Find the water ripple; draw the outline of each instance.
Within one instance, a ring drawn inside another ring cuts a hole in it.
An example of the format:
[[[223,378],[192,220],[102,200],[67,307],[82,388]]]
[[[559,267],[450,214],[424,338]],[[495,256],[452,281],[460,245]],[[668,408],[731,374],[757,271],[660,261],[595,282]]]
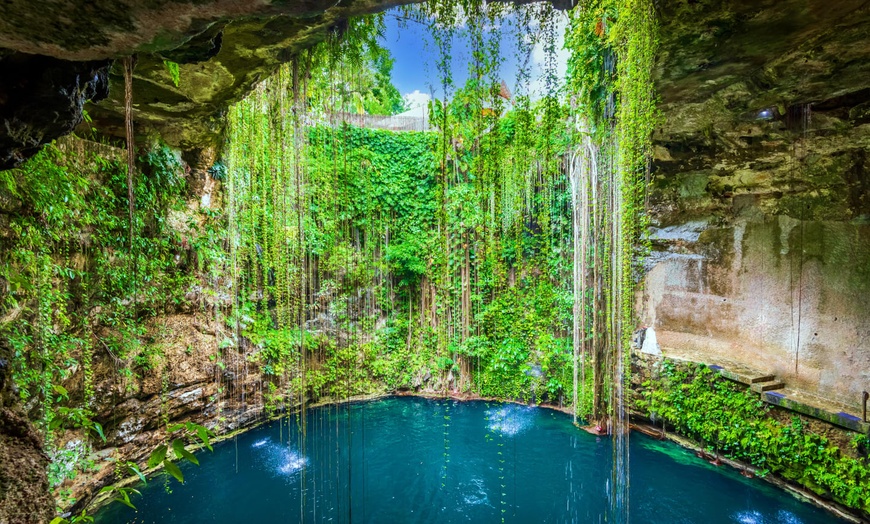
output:
[[[466,506],[486,505],[492,507],[485,488],[483,479],[479,478],[473,478],[470,483],[460,483],[461,492],[463,495],[463,501]]]
[[[290,479],[298,472],[305,468],[308,463],[308,459],[302,454],[286,445],[282,445],[272,442],[268,439],[263,439],[253,443],[251,447],[258,451],[258,462],[264,466],[264,469],[271,471],[274,476],[281,476]]]
[[[505,435],[514,436],[524,431],[532,425],[534,412],[533,408],[511,404],[489,409],[486,412],[486,417],[489,423],[487,428],[492,431],[501,433]]]

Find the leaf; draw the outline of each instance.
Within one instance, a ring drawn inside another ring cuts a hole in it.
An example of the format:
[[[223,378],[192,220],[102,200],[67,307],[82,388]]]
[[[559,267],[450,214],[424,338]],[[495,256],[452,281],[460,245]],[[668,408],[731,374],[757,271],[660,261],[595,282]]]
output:
[[[68,521],[65,519],[61,517],[55,517],[51,522],[50,520],[50,524],[66,524]]]
[[[98,422],[93,422],[93,428],[97,433],[103,442],[106,442],[106,438],[102,427],[101,424],[97,423]]]
[[[180,82],[180,71],[179,64],[173,61],[168,60],[164,60],[164,65],[166,68],[175,87],[178,87]]]
[[[127,496],[125,493],[123,497],[117,497],[113,500],[117,501],[135,510],[136,509],[134,505],[130,502],[128,494]]]
[[[129,492],[134,492],[138,494],[139,492],[135,490],[124,488],[120,488],[119,492],[121,496],[113,499],[120,502],[135,510],[135,506],[130,502]]]
[[[173,462],[167,459],[162,462],[167,472],[178,480],[179,482],[184,483],[184,478],[182,473],[179,467]]]
[[[167,445],[161,445],[153,451],[151,455],[148,460],[147,465],[149,469],[155,467],[165,460],[167,449]]]
[[[181,450],[184,450],[184,444],[181,439],[175,439],[171,442],[171,446],[177,458],[181,458]]]
[[[181,452],[184,459],[198,466],[199,464],[198,459],[190,452],[183,448]]]
[[[147,483],[147,482],[146,478],[137,465],[132,463],[128,463],[128,469],[129,469],[137,475],[143,483]]]
[[[210,451],[214,451],[210,443],[208,432],[207,428],[200,426],[197,430],[197,434],[199,438]]]
[[[58,394],[65,398],[68,398],[68,392],[63,386],[57,385],[53,385],[53,390]]]
[[[169,433],[173,433],[182,429],[184,429],[185,426],[182,424],[173,424],[168,426],[167,430]]]
[[[185,449],[183,442],[179,439],[175,439],[172,443],[173,450],[176,456],[180,459],[184,459],[195,464],[195,465],[199,465],[198,461],[194,455]]]

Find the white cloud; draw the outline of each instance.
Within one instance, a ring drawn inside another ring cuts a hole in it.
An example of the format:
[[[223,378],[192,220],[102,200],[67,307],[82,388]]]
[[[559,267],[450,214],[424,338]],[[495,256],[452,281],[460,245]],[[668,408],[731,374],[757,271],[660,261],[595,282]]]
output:
[[[422,107],[426,107],[428,103],[431,99],[431,95],[427,93],[424,93],[418,90],[414,90],[412,93],[408,93],[403,96],[404,101],[409,109],[413,109]]]

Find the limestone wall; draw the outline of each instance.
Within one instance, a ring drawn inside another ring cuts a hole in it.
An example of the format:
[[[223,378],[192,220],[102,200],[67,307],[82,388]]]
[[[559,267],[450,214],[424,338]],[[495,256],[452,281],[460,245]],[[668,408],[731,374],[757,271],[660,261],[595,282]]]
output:
[[[870,387],[870,224],[823,221],[800,221],[781,215],[751,219],[738,217],[723,225],[708,225],[690,241],[671,240],[668,246],[656,254],[660,258],[646,277],[643,304],[643,321],[655,327],[661,347],[696,352],[713,360],[732,360],[776,375],[788,385],[860,408],[862,391]],[[678,228],[665,228],[658,233],[660,239]]]
[[[662,124],[656,133],[652,181],[650,189],[654,252],[647,264],[643,295],[638,297],[642,323],[655,327],[660,345],[705,360],[729,360],[775,374],[787,385],[859,408],[862,390],[870,390],[870,77],[870,9],[851,0],[754,2],[704,0],[700,2],[664,2],[660,11],[662,43],[657,74]]]

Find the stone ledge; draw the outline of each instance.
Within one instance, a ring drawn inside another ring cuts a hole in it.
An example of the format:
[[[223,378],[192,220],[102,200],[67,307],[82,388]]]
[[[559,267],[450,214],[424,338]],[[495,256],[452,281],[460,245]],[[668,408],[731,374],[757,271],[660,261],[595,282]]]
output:
[[[806,402],[794,399],[781,392],[775,391],[766,391],[761,394],[761,398],[764,402],[809,416],[813,417],[837,426],[867,435],[870,435],[870,423],[864,422],[858,417],[842,411],[836,413],[820,407],[814,406]]]

